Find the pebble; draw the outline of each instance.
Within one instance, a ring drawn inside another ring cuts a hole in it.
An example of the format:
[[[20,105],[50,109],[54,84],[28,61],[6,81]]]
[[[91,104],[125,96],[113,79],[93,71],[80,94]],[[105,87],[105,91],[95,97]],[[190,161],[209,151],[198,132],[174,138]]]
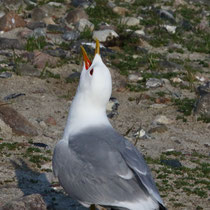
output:
[[[174,83],[179,83],[183,82],[183,80],[177,77],[173,77],[175,78],[171,78],[171,81]]]
[[[163,25],[164,28],[170,33],[175,34],[176,30],[177,27],[175,26],[167,25]]]
[[[163,86],[163,81],[160,79],[155,78],[151,78],[147,80],[146,85],[147,88],[155,88]]]
[[[164,9],[160,9],[159,11],[158,9],[158,12],[161,18],[169,20],[171,23],[175,23],[176,21],[172,12],[173,11],[169,11]]]
[[[15,72],[20,75],[23,76],[30,76],[39,77],[41,73],[41,71],[40,71],[31,64],[29,63],[22,63],[18,64],[15,68]]]
[[[62,38],[67,41],[77,40],[79,38],[80,34],[76,31],[68,31],[66,32],[62,35]]]
[[[135,74],[131,74],[128,76],[128,80],[132,82],[136,82],[140,80],[141,80],[142,77],[139,76]]]
[[[45,148],[45,149],[49,147],[47,144],[38,142],[34,142],[31,144],[37,147]]]
[[[37,38],[41,37],[45,37],[46,35],[46,29],[44,28],[37,28],[35,29],[34,29],[32,33],[31,32],[30,37],[33,37],[37,39]]]
[[[12,77],[12,73],[8,72],[1,72],[0,74],[0,78],[8,78]]]
[[[70,83],[73,82],[78,81],[80,77],[80,72],[75,72],[71,74],[66,78],[66,81]]]
[[[44,52],[52,56],[56,57],[65,58],[67,53],[62,49],[60,48],[56,48],[54,49],[50,49],[44,50]]]
[[[93,37],[91,37],[95,40],[97,39],[101,42],[105,42],[113,39],[114,38],[118,37],[118,34],[113,30],[109,29],[105,29],[105,30],[94,31],[93,33]]]
[[[175,159],[173,159],[163,160],[165,159],[161,160],[161,163],[165,165],[169,166],[173,168],[178,168],[182,167],[182,165],[179,160]]]
[[[155,133],[155,132],[159,133],[163,133],[167,131],[168,129],[166,125],[162,124],[152,124],[150,127],[149,131],[147,132],[151,133]]]
[[[118,100],[114,97],[111,97],[109,100],[109,101],[106,108],[107,114],[107,116],[110,118],[112,118],[119,113],[117,111],[119,106],[120,105]]]
[[[138,140],[138,138],[145,139],[152,139],[152,137],[143,129],[141,129],[137,131],[134,135],[134,138],[135,136]]]
[[[162,124],[167,125],[173,123],[173,121],[165,116],[164,115],[160,115],[158,116],[157,116],[153,122],[153,123],[158,124]]]
[[[135,35],[140,36],[145,36],[145,34],[144,30],[136,30],[134,33]]]
[[[26,27],[32,30],[36,29],[37,28],[45,28],[46,26],[47,25],[43,22],[39,21],[32,21],[28,23],[27,23]]]
[[[76,23],[81,19],[88,19],[88,15],[86,13],[84,9],[79,8],[69,11],[65,19],[66,19],[67,23],[71,24],[70,23],[74,24]]]
[[[26,24],[26,22],[19,16],[14,12],[12,11],[10,12],[9,12],[2,17],[0,19],[0,31],[9,31],[15,28],[22,27],[24,27]]]
[[[49,24],[48,26],[47,24],[47,31],[51,33],[61,33],[62,34],[66,32],[66,29],[64,27],[57,25],[53,24]]]
[[[94,1],[90,0],[72,0],[71,2],[71,6],[72,5],[75,7],[80,7],[87,8],[91,6],[93,3],[94,5]]]
[[[34,64],[37,68],[42,69],[47,65],[53,67],[55,67],[57,64],[59,60],[59,58],[54,57],[45,53],[39,51],[35,51],[34,54],[33,66]]]
[[[138,18],[132,17],[124,17],[120,20],[120,24],[123,24],[129,26],[136,26],[140,24],[140,20]]]
[[[25,96],[25,94],[23,93],[14,93],[12,94],[11,94],[7,96],[4,97],[4,100],[7,100],[5,101],[16,98],[20,96]]]
[[[129,10],[127,8],[116,6],[114,6],[113,8],[113,12],[114,12],[119,15],[125,16],[127,12],[128,14]]]
[[[2,38],[0,36],[0,48],[1,50],[6,49],[16,49],[20,50],[24,49],[24,46],[20,43],[18,39],[14,39]]]
[[[7,106],[0,106],[0,118],[8,125],[12,128],[12,131],[18,135],[31,136],[37,136],[38,134],[38,133],[35,127],[22,115],[12,108]]]
[[[195,114],[198,115],[205,117],[210,119],[210,93],[206,93],[206,94],[201,95],[197,101],[196,103],[195,110]]]
[[[81,19],[77,22],[76,27],[79,32],[82,32],[88,29],[91,31],[95,30],[94,29],[94,24],[89,21],[89,20],[83,18]]]
[[[44,21],[42,20],[48,16],[48,14],[45,10],[40,8],[41,7],[37,7],[33,9],[31,15],[32,20],[35,21]]]

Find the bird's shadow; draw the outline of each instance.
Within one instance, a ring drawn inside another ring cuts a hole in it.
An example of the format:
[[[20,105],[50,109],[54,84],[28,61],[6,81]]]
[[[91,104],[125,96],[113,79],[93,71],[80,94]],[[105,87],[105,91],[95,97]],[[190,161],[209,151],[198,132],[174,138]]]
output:
[[[68,196],[64,194],[61,190],[57,190],[52,186],[51,181],[53,177],[53,173],[43,173],[37,172],[31,169],[23,159],[20,159],[15,161],[11,160],[11,162],[14,168],[15,168],[15,172],[18,184],[18,188],[23,192],[24,196],[26,196],[34,194],[40,194],[42,197],[47,207],[47,209],[52,210],[87,210],[87,208],[82,207],[80,204],[73,200]]]

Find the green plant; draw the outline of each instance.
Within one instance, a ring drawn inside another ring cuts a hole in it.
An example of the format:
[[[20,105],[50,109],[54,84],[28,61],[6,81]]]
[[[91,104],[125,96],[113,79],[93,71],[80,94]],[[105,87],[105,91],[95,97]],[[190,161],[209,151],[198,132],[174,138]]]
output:
[[[27,42],[25,48],[27,51],[41,50],[42,49],[47,45],[47,43],[45,39],[45,37],[39,37],[37,38],[33,37],[29,37],[27,40]]]

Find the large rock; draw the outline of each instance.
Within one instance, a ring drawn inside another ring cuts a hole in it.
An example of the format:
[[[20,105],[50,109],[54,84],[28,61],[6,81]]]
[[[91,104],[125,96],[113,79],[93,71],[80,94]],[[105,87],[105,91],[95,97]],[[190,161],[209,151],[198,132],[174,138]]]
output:
[[[1,105],[3,106],[0,106],[0,118],[8,125],[12,128],[12,131],[18,135],[33,136],[39,135],[35,127],[23,116],[15,110],[12,108],[5,105]]]
[[[198,115],[202,116],[206,118],[210,118],[210,81],[208,82],[203,85],[198,87],[199,98],[198,98],[195,109],[195,114]]]
[[[106,29],[104,30],[94,31],[93,34],[93,39],[97,39],[101,42],[105,42],[113,39],[114,38],[118,37],[118,35],[114,30]]]
[[[31,16],[33,21],[41,21],[45,18],[49,16],[48,15],[47,11],[46,11],[43,9],[36,7],[38,8],[34,8],[32,11],[32,12]]]
[[[0,48],[1,50],[8,49],[17,49],[21,50],[24,49],[24,46],[20,43],[18,39],[12,39],[4,38],[0,38]]]
[[[1,18],[0,19],[0,31],[9,31],[15,28],[20,27],[24,27],[26,24],[24,20],[14,12],[12,11],[6,14]]]
[[[13,200],[6,204],[2,207],[1,206],[1,210],[34,210],[47,210],[47,207],[41,195],[39,194],[30,194],[32,195],[28,195],[16,200]]]
[[[34,57],[33,66],[34,64],[37,68],[42,69],[47,65],[51,67],[55,67],[57,64],[59,60],[59,58],[54,57],[45,53],[39,51],[35,51],[34,53]]]
[[[81,9],[77,8],[79,9],[75,9],[69,12],[66,17],[66,21],[69,23],[73,23],[73,24],[77,23],[80,19],[88,19],[88,15],[86,14],[85,10]]]

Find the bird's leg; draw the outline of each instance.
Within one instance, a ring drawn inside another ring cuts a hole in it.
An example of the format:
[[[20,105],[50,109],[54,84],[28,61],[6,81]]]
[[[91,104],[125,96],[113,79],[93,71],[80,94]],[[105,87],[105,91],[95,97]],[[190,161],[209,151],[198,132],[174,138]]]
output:
[[[96,210],[96,208],[94,204],[93,203],[90,207],[90,210]]]

